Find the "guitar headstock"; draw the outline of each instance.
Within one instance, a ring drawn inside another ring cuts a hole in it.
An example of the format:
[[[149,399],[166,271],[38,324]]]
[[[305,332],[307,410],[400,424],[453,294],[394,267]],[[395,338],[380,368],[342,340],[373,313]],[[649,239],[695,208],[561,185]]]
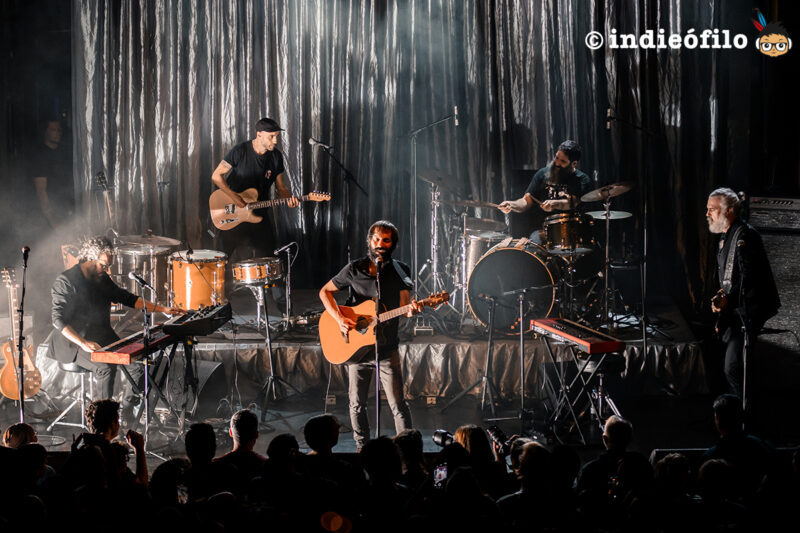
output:
[[[318,202],[329,201],[331,198],[331,194],[323,192],[314,191],[308,194],[308,200]]]
[[[449,301],[450,296],[447,291],[441,291],[441,292],[433,294],[426,298],[418,302],[420,306],[429,306],[434,308],[440,305]]]
[[[107,192],[108,190],[108,181],[106,176],[103,171],[101,171],[97,173],[95,177],[98,185],[102,190]]]
[[[0,272],[0,278],[3,282],[6,287],[14,287],[16,284],[15,269],[3,268]]]

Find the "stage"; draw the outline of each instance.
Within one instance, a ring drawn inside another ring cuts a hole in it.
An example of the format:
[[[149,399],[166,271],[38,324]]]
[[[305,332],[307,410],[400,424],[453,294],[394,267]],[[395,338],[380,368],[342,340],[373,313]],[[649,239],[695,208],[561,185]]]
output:
[[[255,303],[249,291],[235,291],[231,298],[235,318],[211,336],[197,338],[193,348],[200,389],[196,408],[192,391],[184,398],[184,359],[179,345],[164,384],[164,393],[180,415],[184,401],[188,398],[186,426],[194,421],[209,421],[218,428],[221,448],[230,445],[225,428],[231,412],[248,407],[264,414],[259,445],[263,451],[274,434],[291,431],[303,443],[302,427],[307,419],[326,410],[348,423],[346,367],[329,364],[323,357],[315,327],[296,324],[287,332],[275,331],[271,334],[276,374],[292,387],[279,385],[265,406],[261,391],[269,374],[269,359],[264,336],[254,328]],[[490,374],[496,389],[494,416],[488,404],[481,410],[481,386],[470,387],[481,377],[487,356],[487,336],[483,328],[466,326],[462,334],[411,335],[412,319],[400,319],[408,322],[401,330],[400,350],[406,394],[415,424],[425,435],[426,451],[437,450],[429,437],[439,427],[452,431],[466,422],[490,426],[489,418],[510,418],[496,423],[509,434],[536,433],[554,442],[545,425],[553,407],[546,380],[552,380],[552,363],[543,338],[527,332],[524,339],[525,421],[519,420],[520,355],[519,336],[495,336]],[[705,447],[714,441],[714,429],[710,406],[713,399],[714,375],[708,365],[704,345],[674,306],[664,299],[652,303],[650,315],[656,327],[648,330],[648,351],[643,354],[640,327],[622,326],[615,334],[626,343],[622,363],[606,371],[606,389],[622,414],[632,420],[637,429],[637,448],[646,453],[657,447]],[[66,402],[64,393],[78,383],[74,375],[62,373],[40,346],[37,364],[43,375],[42,393],[26,404],[29,418],[40,432],[66,438],[55,450],[66,449],[76,429],[57,426],[49,432],[43,430]],[[177,419],[161,401],[155,408],[159,421],[153,423],[151,443],[166,457],[183,454]],[[782,419],[790,388],[772,386],[769,407],[760,419],[774,431],[768,437],[781,446],[796,443],[800,437],[796,424],[766,424],[769,420]],[[303,290],[294,292],[295,316],[307,316],[322,309],[314,290]],[[137,331],[140,314],[126,314],[117,324],[119,334]],[[582,426],[587,431],[587,454],[600,445],[598,428],[589,423]],[[557,364],[562,364],[570,358],[567,345],[550,341]],[[394,434],[391,417],[384,399],[382,429],[385,434]],[[341,437],[337,451],[353,451],[356,447],[349,434]],[[796,373],[787,357],[784,369],[773,374],[772,383],[780,383],[774,376]],[[582,444],[573,433],[556,437],[572,444]],[[14,410],[6,408],[3,416],[6,424],[13,422]],[[467,389],[467,395],[444,409],[457,395]],[[67,419],[75,423],[78,414],[74,411]],[[279,322],[279,316],[271,315],[271,322]]]

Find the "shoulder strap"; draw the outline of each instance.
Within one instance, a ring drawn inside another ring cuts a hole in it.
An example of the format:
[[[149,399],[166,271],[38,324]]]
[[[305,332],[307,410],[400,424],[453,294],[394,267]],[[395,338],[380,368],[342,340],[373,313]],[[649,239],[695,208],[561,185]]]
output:
[[[413,287],[413,283],[408,275],[402,268],[397,260],[393,258],[392,264],[399,278],[409,287]]]
[[[742,224],[735,231],[730,240],[728,252],[726,259],[725,269],[723,279],[721,285],[725,294],[730,294],[732,287],[732,273],[736,250],[738,241],[744,227]]]

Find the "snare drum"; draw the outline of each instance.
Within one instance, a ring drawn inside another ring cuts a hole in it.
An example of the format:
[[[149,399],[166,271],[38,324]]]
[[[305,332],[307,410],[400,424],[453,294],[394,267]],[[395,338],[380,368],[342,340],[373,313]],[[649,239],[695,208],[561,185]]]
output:
[[[281,279],[284,275],[282,261],[276,257],[262,257],[239,262],[232,264],[232,271],[234,280],[240,284],[249,285],[264,285],[269,282]]]
[[[589,216],[577,213],[561,213],[546,217],[544,221],[544,231],[546,235],[546,247],[550,253],[564,255],[589,253],[597,247],[593,235],[593,219]]]
[[[207,250],[195,250],[190,254],[186,250],[174,253],[170,257],[170,281],[172,305],[183,310],[197,310],[201,306],[211,306],[225,303],[225,269],[227,262],[227,255],[219,251]]]

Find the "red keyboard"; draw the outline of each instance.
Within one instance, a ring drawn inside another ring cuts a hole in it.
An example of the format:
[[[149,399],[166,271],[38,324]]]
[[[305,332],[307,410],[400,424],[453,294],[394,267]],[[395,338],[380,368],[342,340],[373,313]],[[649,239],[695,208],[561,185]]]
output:
[[[536,319],[532,321],[536,332],[562,342],[574,345],[583,352],[590,354],[598,354],[624,351],[625,343],[615,338],[567,319],[555,318],[553,319]]]

